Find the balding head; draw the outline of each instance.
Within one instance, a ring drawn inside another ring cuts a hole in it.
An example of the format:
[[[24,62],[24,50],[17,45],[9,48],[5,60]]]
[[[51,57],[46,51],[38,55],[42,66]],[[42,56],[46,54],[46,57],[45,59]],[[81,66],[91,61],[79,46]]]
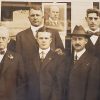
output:
[[[7,44],[9,43],[9,32],[7,28],[3,26],[0,26],[0,50],[2,50],[6,48],[7,48]]]

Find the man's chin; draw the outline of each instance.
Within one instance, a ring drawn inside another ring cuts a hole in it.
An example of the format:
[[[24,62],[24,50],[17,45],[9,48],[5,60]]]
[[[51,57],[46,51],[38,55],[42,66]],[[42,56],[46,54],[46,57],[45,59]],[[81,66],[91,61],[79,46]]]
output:
[[[76,49],[76,52],[79,52],[83,49]]]
[[[89,28],[94,31],[96,30],[96,27],[92,26]]]

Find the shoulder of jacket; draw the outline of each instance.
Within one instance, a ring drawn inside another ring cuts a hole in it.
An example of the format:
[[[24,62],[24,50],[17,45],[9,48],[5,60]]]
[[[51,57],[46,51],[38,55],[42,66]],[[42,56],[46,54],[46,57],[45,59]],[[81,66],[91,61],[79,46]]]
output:
[[[19,34],[18,32],[16,36],[21,36],[27,34],[27,30],[28,31],[31,29],[29,28],[28,28],[24,30],[19,32]]]

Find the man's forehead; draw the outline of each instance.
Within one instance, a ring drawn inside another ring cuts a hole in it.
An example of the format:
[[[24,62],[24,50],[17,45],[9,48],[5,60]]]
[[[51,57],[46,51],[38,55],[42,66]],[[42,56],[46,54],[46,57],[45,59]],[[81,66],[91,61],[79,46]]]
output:
[[[78,39],[76,38],[85,38],[85,36],[72,36],[72,40],[74,38]]]
[[[42,14],[42,11],[40,10],[30,9],[30,13],[37,13]]]
[[[50,36],[52,34],[49,32],[38,32],[39,37],[40,35],[43,36]]]
[[[95,13],[90,13],[89,12],[88,17],[100,17]]]

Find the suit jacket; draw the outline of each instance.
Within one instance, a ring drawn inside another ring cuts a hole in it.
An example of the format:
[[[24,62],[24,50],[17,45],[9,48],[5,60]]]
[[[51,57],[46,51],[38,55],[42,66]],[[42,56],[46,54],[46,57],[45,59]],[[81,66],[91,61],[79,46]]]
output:
[[[7,46],[7,49],[11,51],[15,52],[16,48],[16,41],[13,39],[11,39]]]
[[[100,65],[98,59],[93,56],[86,51],[74,65],[72,66],[69,77],[69,81],[68,96],[68,100],[99,100],[98,98],[99,96],[100,90],[99,86],[100,88]]]
[[[86,44],[86,48],[90,53],[91,51],[91,55],[92,54],[100,59],[100,35],[95,45],[93,45],[93,42],[92,44],[91,39],[89,39],[87,45]]]
[[[25,82],[24,75],[25,75],[24,72],[24,68],[22,58],[18,55],[10,51],[7,51],[2,60],[0,64],[0,100],[25,100],[24,97],[25,96],[23,91],[24,91]]]
[[[40,60],[39,53],[36,58],[35,56],[34,62],[33,62],[36,69],[36,70],[38,77],[37,79],[39,79],[36,81],[40,83],[37,83],[37,87],[40,87],[38,88],[39,90],[39,94],[40,100],[63,100],[61,99],[62,93],[61,95],[62,91],[62,83],[64,76],[65,63],[65,59],[64,56],[59,55],[54,52],[52,50],[47,53],[49,54],[47,54],[45,59],[41,65]],[[31,70],[30,74],[34,77],[34,70]],[[32,98],[32,94],[31,96],[31,99],[29,100],[33,100]],[[34,82],[32,84],[32,79],[31,81],[32,85],[31,83],[32,86]],[[29,94],[31,94],[30,92]]]
[[[31,28],[29,28],[19,33],[18,34],[16,37],[16,52],[17,52],[21,54],[24,61],[26,73],[27,81],[28,82],[27,86],[27,90],[28,100],[40,100],[40,94],[39,96],[40,91],[39,88],[40,90],[38,83],[39,85],[39,76],[36,70],[36,67],[34,67],[34,63],[33,62],[36,57],[37,57],[38,53],[38,45],[36,40],[34,36],[33,35]],[[63,48],[64,50],[62,42],[58,33],[56,32],[58,31],[52,30],[50,31],[53,32],[53,39],[51,45],[51,49],[55,50],[55,48],[60,48],[62,49]]]
[[[33,61],[34,55],[35,54],[38,52],[38,45],[36,40],[34,36],[33,35],[31,28],[29,28],[19,33],[16,37],[16,52],[20,53],[22,56],[25,63],[26,65],[27,61],[29,66],[30,61]],[[51,30],[51,31],[53,34],[53,39],[51,45],[51,49],[55,50],[56,48],[60,48],[64,50],[64,48],[60,37],[56,30]]]

